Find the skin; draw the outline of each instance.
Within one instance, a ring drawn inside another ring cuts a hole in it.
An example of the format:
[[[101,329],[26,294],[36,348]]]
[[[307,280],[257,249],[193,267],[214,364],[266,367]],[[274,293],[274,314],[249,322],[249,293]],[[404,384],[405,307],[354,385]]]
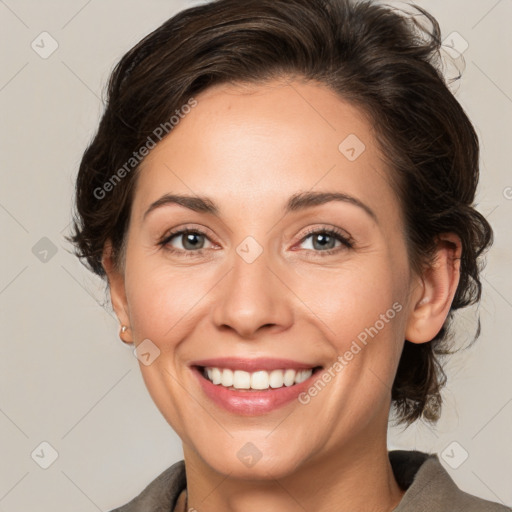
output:
[[[391,511],[405,494],[394,478],[388,456],[386,441],[392,384],[405,338],[414,343],[426,343],[438,333],[448,313],[459,279],[460,239],[448,232],[439,241],[435,263],[419,276],[413,273],[406,253],[402,212],[374,138],[372,128],[362,112],[320,84],[289,79],[254,85],[218,85],[197,96],[198,105],[151,151],[142,164],[134,198],[123,266],[118,271],[112,261],[110,243],[105,244],[103,264],[107,272],[113,306],[121,324],[129,326],[122,339],[137,345],[149,338],[161,352],[151,365],[140,364],[142,375],[155,404],[182,440],[187,474],[188,506],[200,511]],[[343,355],[361,332],[374,324],[396,301],[403,307],[307,406],[294,401],[265,415],[242,417],[215,406],[204,394],[188,365],[191,361],[213,357],[284,357],[329,368],[339,355]],[[283,215],[283,208],[290,195],[311,190],[351,194],[372,209],[377,221],[355,204],[334,201]],[[143,218],[150,205],[166,193],[207,196],[219,206],[219,217],[174,205],[160,206]],[[314,235],[304,239],[309,228],[329,228],[335,226],[355,241],[351,249],[335,239],[325,250]],[[184,253],[198,251],[180,234],[166,245],[177,250],[174,254],[157,243],[172,229],[204,229],[208,234],[193,241],[204,253],[188,257]],[[357,159],[351,162],[338,149],[339,143],[354,133],[367,147]],[[252,236],[264,251],[253,263],[247,263],[235,250],[247,236]],[[261,459],[250,468],[241,462],[236,453],[249,441],[261,452]],[[328,256],[322,253],[331,248],[339,251]]]

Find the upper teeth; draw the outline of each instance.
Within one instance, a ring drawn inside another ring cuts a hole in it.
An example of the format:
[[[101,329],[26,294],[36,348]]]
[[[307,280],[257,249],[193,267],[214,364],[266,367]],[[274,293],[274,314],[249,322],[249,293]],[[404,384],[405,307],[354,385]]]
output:
[[[312,375],[313,369],[297,370],[292,369],[280,370],[280,369],[269,372],[263,370],[250,373],[245,371],[213,367],[206,367],[206,375],[213,384],[219,384],[226,387],[233,387],[237,389],[258,389],[279,388],[283,386],[290,386],[300,383],[307,379]]]

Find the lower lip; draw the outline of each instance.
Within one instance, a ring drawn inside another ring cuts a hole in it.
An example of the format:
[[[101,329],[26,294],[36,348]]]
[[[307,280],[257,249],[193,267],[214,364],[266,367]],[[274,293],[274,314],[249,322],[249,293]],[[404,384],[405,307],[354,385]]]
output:
[[[198,379],[201,386],[206,395],[215,403],[228,411],[239,415],[248,416],[254,416],[268,413],[294,400],[298,400],[298,396],[308,388],[318,377],[321,371],[319,370],[314,373],[307,379],[301,383],[275,389],[271,388],[263,391],[255,391],[251,390],[243,391],[232,390],[225,387],[220,384],[216,385],[202,375],[202,370],[196,366],[191,368]]]

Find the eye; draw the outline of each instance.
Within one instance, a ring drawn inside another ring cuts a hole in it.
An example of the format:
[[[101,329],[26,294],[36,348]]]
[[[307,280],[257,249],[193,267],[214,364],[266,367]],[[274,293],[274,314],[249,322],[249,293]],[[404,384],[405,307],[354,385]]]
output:
[[[181,253],[187,256],[193,256],[202,254],[205,247],[205,240],[208,240],[211,245],[211,243],[205,233],[199,229],[196,228],[192,229],[183,229],[169,233],[158,243],[168,251],[176,253]]]
[[[310,249],[316,252],[320,252],[322,256],[334,254],[340,251],[352,248],[354,244],[350,237],[348,237],[339,230],[335,228],[330,228],[328,229],[324,228],[318,229],[318,228],[310,231],[302,238],[300,243],[303,244],[311,238],[311,241],[306,249]],[[336,248],[336,242],[339,242],[338,246]]]
[[[203,249],[211,248],[212,244],[206,233],[197,228],[186,228],[168,233],[158,244],[170,252],[186,256],[199,256],[203,255]],[[353,240],[348,236],[336,228],[318,228],[310,230],[301,240],[299,244],[303,244],[310,239],[309,246],[305,248],[323,256],[327,256],[354,247]],[[209,242],[210,246],[205,247],[205,241]]]

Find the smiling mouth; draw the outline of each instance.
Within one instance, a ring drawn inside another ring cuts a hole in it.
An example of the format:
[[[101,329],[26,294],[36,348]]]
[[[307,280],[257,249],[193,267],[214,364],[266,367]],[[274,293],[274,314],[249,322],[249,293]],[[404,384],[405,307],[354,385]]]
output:
[[[290,387],[303,382],[322,369],[322,367],[318,366],[307,369],[294,369],[288,368],[269,371],[261,370],[250,372],[239,370],[234,370],[227,368],[196,366],[201,376],[215,385],[231,390],[240,391],[261,391],[277,389],[285,387]]]

